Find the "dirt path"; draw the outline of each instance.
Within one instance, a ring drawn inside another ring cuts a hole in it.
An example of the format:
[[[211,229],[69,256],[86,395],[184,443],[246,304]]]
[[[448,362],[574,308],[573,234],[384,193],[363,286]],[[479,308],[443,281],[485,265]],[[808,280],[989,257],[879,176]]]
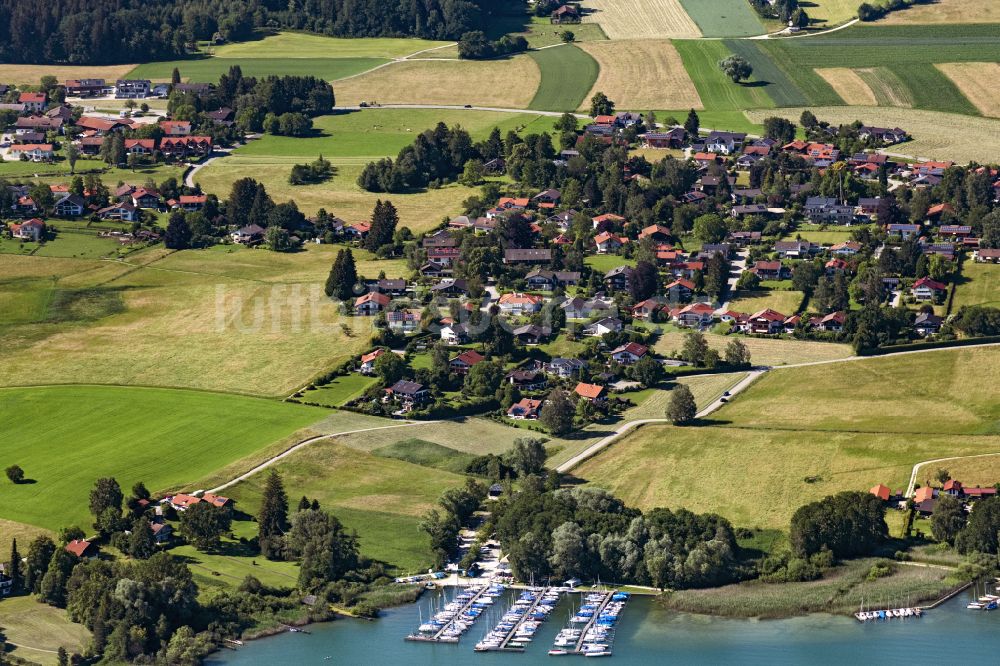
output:
[[[921,467],[929,464],[938,463],[955,460],[960,460],[999,456],[1000,452],[977,454],[965,456],[955,456],[928,460],[919,462],[914,465],[910,477],[907,489],[904,496],[907,497],[912,497],[914,492],[918,473]]]

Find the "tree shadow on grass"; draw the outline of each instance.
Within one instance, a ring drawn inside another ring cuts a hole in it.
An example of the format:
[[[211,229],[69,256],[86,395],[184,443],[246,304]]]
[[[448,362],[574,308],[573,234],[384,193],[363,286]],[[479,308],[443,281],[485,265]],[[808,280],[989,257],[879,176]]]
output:
[[[752,81],[742,82],[739,84],[743,87],[752,88],[766,87],[765,86],[771,85],[771,82],[761,80],[763,81]]]

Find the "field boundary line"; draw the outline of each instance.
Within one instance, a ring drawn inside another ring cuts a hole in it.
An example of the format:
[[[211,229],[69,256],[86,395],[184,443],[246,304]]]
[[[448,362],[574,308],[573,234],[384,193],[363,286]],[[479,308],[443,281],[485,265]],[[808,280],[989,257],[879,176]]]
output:
[[[276,455],[255,466],[243,474],[227,482],[206,491],[210,493],[217,493],[247,479],[297,451],[309,445],[321,440],[358,433],[380,430],[410,427],[417,425],[424,425],[442,422],[441,421],[415,421],[404,423],[345,431],[315,436],[304,439]]]

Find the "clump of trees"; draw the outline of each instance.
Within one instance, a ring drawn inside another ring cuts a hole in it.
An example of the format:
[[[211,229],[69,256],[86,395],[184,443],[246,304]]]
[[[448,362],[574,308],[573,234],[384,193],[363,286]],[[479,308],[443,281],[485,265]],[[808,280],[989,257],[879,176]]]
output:
[[[843,558],[871,554],[888,539],[888,529],[885,519],[885,506],[878,498],[869,493],[850,491],[840,493],[800,507],[792,516],[789,537],[792,553],[798,557],[808,557],[827,549],[837,558]]]
[[[293,185],[303,185],[320,183],[334,176],[336,171],[331,162],[325,159],[320,155],[317,160],[309,164],[295,164],[292,168],[289,178],[289,183]]]
[[[718,65],[721,71],[735,83],[739,83],[743,80],[749,79],[753,71],[752,65],[744,58],[738,55],[731,55],[724,59],[719,61]]]
[[[463,173],[467,160],[485,157],[473,144],[469,133],[457,126],[450,128],[440,121],[434,129],[425,131],[418,135],[410,146],[405,147],[399,152],[395,161],[387,158],[372,162],[365,166],[357,181],[360,188],[373,192],[402,192],[453,181]]]
[[[528,41],[522,36],[516,36],[504,35],[497,40],[488,40],[484,31],[470,31],[462,35],[458,42],[459,57],[465,59],[489,59],[526,51],[528,47]]]

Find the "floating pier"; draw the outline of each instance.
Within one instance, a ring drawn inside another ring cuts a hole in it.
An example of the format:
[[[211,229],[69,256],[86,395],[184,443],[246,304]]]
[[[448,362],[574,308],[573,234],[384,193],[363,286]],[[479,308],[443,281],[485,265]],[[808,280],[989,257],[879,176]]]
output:
[[[531,641],[536,630],[555,606],[558,601],[559,593],[549,586],[542,588],[530,588],[522,593],[493,629],[474,647],[476,651],[499,651],[524,652],[525,644]]]
[[[556,638],[553,649],[549,651],[550,655],[576,654],[591,657],[600,657],[611,656],[615,633],[615,627],[629,597],[627,593],[616,591],[589,593],[584,594],[584,602],[567,627],[560,631]],[[582,623],[582,628],[575,627]]]
[[[419,627],[417,631],[405,637],[408,641],[458,643],[461,637],[473,624],[483,612],[487,608],[502,594],[505,587],[499,584],[470,586],[460,593],[439,612]]]
[[[854,614],[857,620],[863,623],[875,621],[886,621],[896,619],[918,618],[922,616],[923,612],[921,608],[917,607],[906,607],[908,608],[888,609],[865,611],[860,611]]]

